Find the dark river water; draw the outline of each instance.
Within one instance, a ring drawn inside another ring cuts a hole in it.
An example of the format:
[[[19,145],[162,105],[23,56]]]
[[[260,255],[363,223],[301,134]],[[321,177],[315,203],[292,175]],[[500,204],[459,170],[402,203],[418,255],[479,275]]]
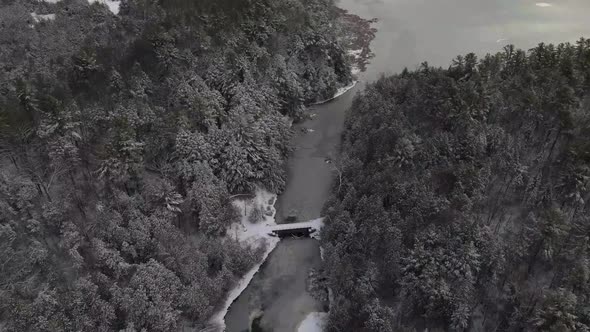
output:
[[[284,239],[275,248],[247,288],[231,306],[225,319],[227,332],[239,332],[248,331],[250,320],[262,310],[260,325],[265,332],[295,332],[299,323],[311,312],[324,311],[323,304],[314,299],[307,290],[307,277],[312,269],[318,269],[321,264],[319,244],[315,239]],[[296,216],[297,221],[306,221],[319,218],[322,207],[328,196],[335,170],[331,165],[325,162],[326,158],[333,158],[339,144],[344,122],[344,112],[350,106],[356,87],[346,94],[326,104],[311,107],[309,111],[317,115],[312,119],[295,126],[295,135],[293,139],[294,152],[288,162],[288,182],[286,190],[278,197],[276,223],[283,223],[288,216]]]
[[[405,66],[412,70],[425,60],[432,65],[446,67],[456,55],[473,52],[480,56],[501,50],[504,45],[511,43],[526,50],[541,42],[574,42],[580,37],[590,37],[590,0],[561,0],[553,2],[517,0],[340,0],[339,6],[365,18],[378,18],[378,34],[372,45],[375,56],[365,73],[360,74],[361,83],[342,97],[323,105],[315,106],[310,110],[316,117],[296,127],[296,135],[293,139],[294,153],[288,162],[288,185],[277,201],[277,223],[285,222],[286,216],[293,215],[301,222],[320,217],[321,208],[327,198],[335,173],[332,165],[325,162],[326,158],[335,158],[343,127],[345,110],[350,107],[353,96],[367,82],[373,81],[381,75],[400,72]],[[228,332],[248,331],[251,317],[260,316],[259,323],[265,332],[293,332],[308,313],[323,310],[323,306],[308,293],[306,285],[309,271],[321,265],[319,245],[315,239],[289,239],[280,242],[247,288],[231,307],[225,318]],[[311,129],[307,134],[300,128]]]

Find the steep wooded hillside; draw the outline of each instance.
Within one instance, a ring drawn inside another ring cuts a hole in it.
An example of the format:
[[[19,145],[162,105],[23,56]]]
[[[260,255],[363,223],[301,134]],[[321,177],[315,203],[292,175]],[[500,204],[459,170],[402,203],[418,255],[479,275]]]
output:
[[[42,1],[4,0],[0,2],[0,308],[1,331],[173,331],[185,322],[198,325],[208,318],[238,278],[258,259],[256,248],[246,248],[223,236],[228,225],[238,217],[230,203],[230,195],[247,193],[259,186],[278,193],[286,183],[282,164],[289,151],[290,123],[300,117],[305,104],[331,97],[338,88],[351,82],[350,66],[339,41],[341,12],[328,0],[123,0],[117,16],[100,3],[83,0]]]
[[[590,326],[590,221],[588,214],[590,189],[590,40],[582,39],[575,44],[541,45],[527,52],[508,46],[501,52],[478,60],[474,54],[457,57],[448,69],[434,68],[424,64],[417,70],[383,78],[371,85],[355,99],[347,120],[341,160],[336,165],[342,172],[343,183],[335,185],[333,198],[325,209],[327,225],[323,236],[329,285],[335,294],[328,331],[410,331],[427,327],[456,331],[588,331]]]

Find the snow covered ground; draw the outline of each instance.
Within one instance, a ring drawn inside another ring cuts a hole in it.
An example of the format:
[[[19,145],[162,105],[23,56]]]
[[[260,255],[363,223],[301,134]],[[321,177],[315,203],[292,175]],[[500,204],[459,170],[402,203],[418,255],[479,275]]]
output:
[[[55,20],[55,14],[37,14],[34,12],[32,12],[31,15],[33,19],[36,23],[38,23],[42,21],[50,21]]]
[[[253,246],[259,245],[261,241],[268,240],[273,237],[268,235],[269,227],[276,226],[275,217],[276,211],[274,207],[277,198],[276,194],[269,193],[266,190],[258,189],[254,198],[236,199],[233,202],[234,205],[242,215],[241,222],[232,225],[228,231],[229,236],[234,238],[245,244]],[[256,207],[263,212],[263,220],[256,223],[250,222],[250,215]]]
[[[113,0],[88,0],[89,3],[92,3],[97,2],[105,4],[109,9],[112,12],[116,15],[118,14],[121,1]],[[38,0],[43,2],[52,3],[54,4],[61,1],[63,0]]]
[[[299,326],[297,332],[322,332],[324,328],[327,319],[328,313],[322,312],[313,312],[309,313]]]
[[[345,87],[339,88],[336,93],[332,99],[338,98],[339,97],[347,92],[353,88],[359,82],[357,81],[353,81],[351,84]]]
[[[89,3],[92,3],[97,2],[105,4],[109,9],[112,12],[116,15],[118,14],[121,1],[109,0],[88,0]]]

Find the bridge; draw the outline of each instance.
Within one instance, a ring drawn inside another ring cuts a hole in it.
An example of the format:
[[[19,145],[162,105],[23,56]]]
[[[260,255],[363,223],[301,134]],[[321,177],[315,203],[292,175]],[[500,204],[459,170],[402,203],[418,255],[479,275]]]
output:
[[[292,223],[288,223],[275,225],[269,227],[269,235],[274,236],[278,236],[279,238],[292,237],[290,236],[301,237],[316,237],[323,226],[323,219],[321,218],[319,219],[313,220],[305,222]]]

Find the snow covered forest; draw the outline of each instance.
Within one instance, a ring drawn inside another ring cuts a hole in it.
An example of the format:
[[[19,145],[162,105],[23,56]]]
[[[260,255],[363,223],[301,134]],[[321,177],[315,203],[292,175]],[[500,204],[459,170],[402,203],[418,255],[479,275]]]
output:
[[[200,328],[223,302],[228,291],[259,259],[263,249],[244,246],[225,234],[230,224],[241,219],[230,198],[262,188],[277,193],[285,186],[284,160],[289,152],[290,124],[303,116],[304,105],[330,98],[337,90],[352,83],[351,59],[343,45],[354,44],[354,39],[343,39],[352,17],[327,0],[123,0],[115,12],[101,2],[81,0],[42,1],[34,0],[1,0],[0,11],[0,331],[173,331],[185,326]]]
[[[541,44],[527,52],[508,46],[498,53],[478,59],[474,54],[457,57],[448,69],[434,68],[425,63],[416,70],[381,78],[356,97],[347,119],[341,159],[343,184],[334,186],[333,197],[325,208],[325,225],[322,237],[328,282],[334,296],[327,331],[457,331],[590,331],[590,216],[590,39],[580,39],[576,44]]]
[[[223,318],[280,239],[268,231],[294,226],[275,226],[277,195],[286,188],[286,161],[292,151],[293,123],[314,117],[305,109],[350,90],[370,63],[376,20],[366,20],[337,7],[334,0],[0,0],[0,331],[206,331],[225,325]],[[299,127],[300,135],[334,143],[298,147],[311,152],[300,168],[306,176],[318,170],[315,160],[333,170],[335,181],[321,217],[303,224],[321,232],[316,271],[302,274],[301,289],[314,290],[324,306],[306,313],[298,329],[322,329],[328,332],[505,331],[590,331],[590,40],[582,38],[575,43],[541,44],[525,52],[510,44],[495,54],[457,56],[446,69],[424,64],[369,84],[355,98],[347,114],[340,155],[331,155],[338,145],[343,120],[320,124],[325,134]],[[394,62],[394,42],[411,48],[423,40],[401,30],[397,35],[382,34],[380,62]],[[353,98],[333,102],[331,111],[343,111]],[[237,320],[254,321],[245,304]],[[382,28],[399,21],[384,15]],[[454,32],[478,32],[456,26]],[[464,23],[474,25],[477,15]]]

